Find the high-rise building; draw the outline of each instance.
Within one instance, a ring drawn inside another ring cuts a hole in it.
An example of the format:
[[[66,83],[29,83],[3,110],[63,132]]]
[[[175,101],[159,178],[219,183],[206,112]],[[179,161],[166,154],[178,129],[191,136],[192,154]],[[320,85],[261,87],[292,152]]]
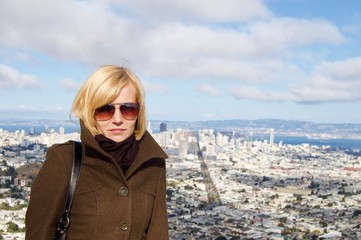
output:
[[[206,156],[213,156],[217,155],[215,153],[215,148],[213,144],[210,144],[206,145]]]
[[[167,147],[169,145],[170,141],[170,134],[167,132],[162,132],[161,135],[162,136],[161,141],[161,146]]]
[[[160,124],[160,132],[166,132],[167,130],[167,124],[163,122]]]
[[[188,142],[184,140],[181,140],[179,143],[179,158],[181,159],[185,158],[188,152]]]
[[[270,130],[270,140],[269,138],[270,145],[273,145],[274,143],[274,130],[272,127]]]

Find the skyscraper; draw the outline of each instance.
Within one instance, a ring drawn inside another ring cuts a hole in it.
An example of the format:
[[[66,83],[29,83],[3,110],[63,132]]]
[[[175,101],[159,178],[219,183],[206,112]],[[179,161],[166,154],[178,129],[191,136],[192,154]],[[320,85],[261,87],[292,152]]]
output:
[[[270,130],[270,140],[269,138],[270,145],[273,145],[274,143],[274,130],[272,127]]]
[[[160,124],[160,132],[166,132],[167,130],[167,124],[163,122]]]
[[[186,156],[188,152],[188,142],[185,140],[181,140],[179,143],[179,157],[180,159],[184,159]]]

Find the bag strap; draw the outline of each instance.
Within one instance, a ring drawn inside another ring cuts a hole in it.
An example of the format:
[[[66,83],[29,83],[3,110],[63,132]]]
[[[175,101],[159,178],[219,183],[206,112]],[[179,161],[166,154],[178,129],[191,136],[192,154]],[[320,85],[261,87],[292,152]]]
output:
[[[81,143],[77,141],[73,141],[73,162],[71,175],[70,182],[68,188],[67,198],[64,211],[61,219],[60,222],[62,225],[62,229],[63,231],[67,229],[69,225],[70,221],[70,211],[72,204],[75,191],[80,174],[80,172],[82,161],[82,150]]]

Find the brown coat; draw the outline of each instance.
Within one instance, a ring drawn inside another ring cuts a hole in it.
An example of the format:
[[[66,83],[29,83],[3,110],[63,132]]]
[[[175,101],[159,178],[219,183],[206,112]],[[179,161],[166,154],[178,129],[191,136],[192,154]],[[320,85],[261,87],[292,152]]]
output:
[[[147,131],[140,141],[139,151],[134,162],[124,176],[116,161],[108,154],[101,149],[98,144],[88,131],[82,126],[81,136],[83,152],[83,162],[79,181],[71,211],[71,221],[68,233],[68,240],[118,240],[129,239],[168,240],[168,224],[165,193],[166,184],[165,160],[167,156]],[[62,144],[56,144],[49,148],[46,159],[32,186],[31,197],[26,216],[26,240],[52,240],[57,223],[63,211],[72,162],[72,146],[70,142]]]

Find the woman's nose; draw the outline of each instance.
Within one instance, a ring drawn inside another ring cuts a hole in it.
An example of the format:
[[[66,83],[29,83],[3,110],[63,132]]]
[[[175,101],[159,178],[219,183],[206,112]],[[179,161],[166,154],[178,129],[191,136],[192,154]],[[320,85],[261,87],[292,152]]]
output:
[[[116,108],[113,116],[112,121],[116,123],[120,123],[123,122],[124,119],[123,118],[121,112],[119,108]]]

